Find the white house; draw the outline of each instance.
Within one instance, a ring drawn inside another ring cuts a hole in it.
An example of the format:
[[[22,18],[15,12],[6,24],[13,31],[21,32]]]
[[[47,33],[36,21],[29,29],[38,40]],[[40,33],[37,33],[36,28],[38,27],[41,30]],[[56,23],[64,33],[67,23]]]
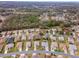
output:
[[[57,29],[53,28],[52,27],[53,35],[57,34],[56,33]]]
[[[27,42],[26,43],[26,51],[28,51],[31,46],[31,42],[29,41]]]
[[[62,36],[60,36],[57,38],[61,41],[64,41],[64,36],[60,35]]]
[[[16,46],[19,51],[22,51],[22,42],[18,42]]]
[[[35,41],[34,44],[34,50],[37,50],[37,48],[39,45],[39,41]]]
[[[33,40],[34,38],[34,33],[32,32],[30,32],[28,36],[28,40]]]
[[[4,52],[5,54],[9,51],[7,50],[14,47],[14,44],[13,43],[9,43],[11,44],[7,44],[5,47],[5,50]]]
[[[21,40],[26,40],[26,32],[25,31],[21,33]]]
[[[45,51],[49,51],[48,41],[47,43],[46,41],[41,43],[42,47],[46,48],[45,49]],[[51,55],[48,53],[46,53],[46,55]]]
[[[68,37],[68,42],[70,43],[74,43],[74,38],[71,36]]]
[[[56,21],[65,21],[66,20],[64,16],[62,15],[57,15],[56,17]]]
[[[51,33],[50,38],[52,40],[56,40],[56,36],[53,36]]]
[[[48,48],[48,42],[44,41],[41,43],[42,47],[45,47],[45,51],[47,46]]]
[[[58,46],[57,42],[51,42],[51,51],[53,51],[58,48]]]
[[[75,55],[75,52],[77,49],[76,45],[74,45],[70,44],[69,46],[69,50],[71,55]]]
[[[42,21],[48,21],[49,19],[48,13],[43,13],[43,15],[40,15],[39,19]]]

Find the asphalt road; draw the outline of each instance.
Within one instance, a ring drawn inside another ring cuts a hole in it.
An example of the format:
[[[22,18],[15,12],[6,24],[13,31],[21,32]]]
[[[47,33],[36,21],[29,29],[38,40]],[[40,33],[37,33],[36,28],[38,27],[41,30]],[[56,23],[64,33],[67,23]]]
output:
[[[73,58],[79,58],[79,56],[69,55],[71,54],[66,54],[62,52],[57,52],[45,51],[46,50],[42,51],[38,50],[36,51],[31,50],[27,51],[15,52],[4,54],[0,54],[0,57],[9,56],[17,54],[26,54],[39,53],[52,53],[58,55],[62,55],[67,56]]]

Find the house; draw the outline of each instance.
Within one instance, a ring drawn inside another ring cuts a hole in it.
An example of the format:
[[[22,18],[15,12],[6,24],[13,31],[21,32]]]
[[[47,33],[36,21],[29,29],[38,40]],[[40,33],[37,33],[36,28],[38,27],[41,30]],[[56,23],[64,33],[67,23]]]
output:
[[[49,32],[47,30],[44,36],[45,39],[48,39],[49,37]]]
[[[14,45],[13,43],[9,43],[11,44],[7,44],[6,47],[9,49],[15,46]]]
[[[70,43],[74,43],[74,38],[71,36],[68,37],[68,42]]]
[[[47,51],[49,51],[48,44],[49,43],[45,41],[41,43],[42,47],[45,47],[43,48]]]
[[[56,42],[51,42],[51,51],[55,51],[58,47],[58,43]]]
[[[28,30],[28,31],[33,32],[34,32],[34,29],[36,28],[31,28],[29,29]]]
[[[73,26],[72,29],[73,29],[77,32],[75,33],[79,33],[79,25],[75,25],[77,26]]]
[[[64,41],[64,36],[62,35],[57,38],[61,41]]]
[[[6,45],[4,50],[5,50],[4,52],[5,54],[9,51],[8,50],[14,47],[14,45],[15,44],[11,43]]]
[[[46,50],[44,51],[49,51],[49,47],[48,42],[44,41],[41,43],[42,47]],[[51,55],[48,53],[46,53],[46,55]]]
[[[75,52],[77,49],[76,45],[72,44],[69,45],[69,50],[71,55],[75,55]]]
[[[41,39],[42,37],[42,33],[40,32],[35,32],[37,33],[33,33],[35,34],[34,38],[37,39]]]
[[[53,35],[57,35],[56,34],[57,29],[56,28],[52,28],[53,34]]]
[[[39,41],[34,41],[34,50],[37,50],[37,46],[38,48],[40,44],[39,45]]]
[[[63,53],[64,52],[66,55],[67,53],[67,47],[65,43],[61,43],[60,42],[59,47]]]
[[[65,21],[65,19],[62,15],[58,15],[57,17],[56,15],[56,21]]]
[[[34,33],[33,32],[29,32],[28,39],[29,40],[33,40],[34,38]]]
[[[8,16],[4,16],[0,15],[0,23],[2,23],[6,20]]]
[[[14,34],[11,34],[7,35],[7,36],[6,40],[7,44],[13,43],[15,38],[13,35]]]
[[[55,36],[51,34],[50,37],[51,40],[55,40],[56,42],[56,36]]]
[[[43,15],[40,15],[39,19],[42,21],[48,21],[49,19],[48,13],[43,13]]]
[[[76,38],[76,33],[74,32],[72,32],[73,37]]]
[[[40,28],[36,28],[35,31],[38,32],[40,31]]]
[[[28,49],[31,48],[31,42],[29,41],[27,42],[26,43],[26,51],[30,50]]]
[[[16,48],[20,51],[22,51],[22,42],[19,42],[16,44]]]
[[[40,44],[39,43],[41,42],[38,41],[34,41],[34,51],[39,50],[36,48],[38,48]],[[37,53],[34,53],[33,52],[32,57],[36,57],[37,55]]]
[[[64,53],[67,54],[68,53],[67,49],[67,45],[64,44],[63,47]]]
[[[21,36],[21,40],[26,40],[26,32],[24,31],[22,31]]]
[[[56,16],[51,16],[51,20],[56,20]]]
[[[19,31],[16,31],[15,35],[15,39],[14,42],[20,41],[20,38]]]
[[[55,28],[50,29],[48,30],[49,34],[56,35],[56,33],[57,29]]]

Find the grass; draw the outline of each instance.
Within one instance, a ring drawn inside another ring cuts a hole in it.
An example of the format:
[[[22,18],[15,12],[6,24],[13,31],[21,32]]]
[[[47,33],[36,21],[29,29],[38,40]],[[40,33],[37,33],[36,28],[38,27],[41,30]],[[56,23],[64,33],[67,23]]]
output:
[[[67,47],[67,51],[69,54],[69,49],[68,51],[69,46],[68,37],[65,37],[65,41],[67,41],[65,43]]]
[[[26,41],[23,41],[23,45],[22,46],[24,51],[26,48]]]
[[[78,47],[77,50],[77,53],[74,55],[79,56],[79,47],[78,46],[79,44],[77,41],[77,38],[74,39],[75,43],[74,44]]]
[[[6,56],[3,58],[14,58],[11,56]]]

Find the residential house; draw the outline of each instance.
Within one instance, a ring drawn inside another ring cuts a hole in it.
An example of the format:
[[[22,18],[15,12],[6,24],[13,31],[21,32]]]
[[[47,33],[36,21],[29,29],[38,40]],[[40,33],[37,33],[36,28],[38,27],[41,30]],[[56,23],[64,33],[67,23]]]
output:
[[[28,49],[31,48],[31,44],[33,44],[29,41],[27,42],[26,43],[26,51],[30,50]]]
[[[39,41],[34,41],[34,50],[37,50],[37,46],[38,48],[40,44],[39,45]]]
[[[70,43],[74,43],[74,39],[73,36],[69,36],[68,39],[69,44]]]
[[[22,31],[21,36],[21,40],[26,40],[26,32],[24,31]]]
[[[51,51],[53,51],[54,52],[57,48],[58,50],[58,43],[56,42],[51,42]]]
[[[51,34],[50,37],[51,40],[54,41],[52,40],[56,41],[56,36],[55,36]]]
[[[61,35],[57,38],[61,41],[64,41],[64,37],[65,36]]]
[[[9,51],[8,50],[14,47],[14,45],[15,44],[11,43],[6,45],[4,50],[5,50],[4,52],[5,54]]]
[[[41,43],[42,47],[46,50],[44,51],[49,51],[49,46],[47,41],[45,41]],[[48,53],[46,53],[46,55],[51,55]]]
[[[40,15],[39,19],[42,21],[48,21],[49,19],[48,13],[43,13],[43,15]]]
[[[77,49],[76,45],[72,44],[70,44],[69,47],[69,51],[71,55],[75,55],[75,52]]]
[[[22,50],[22,42],[17,42],[16,47],[21,53]]]

